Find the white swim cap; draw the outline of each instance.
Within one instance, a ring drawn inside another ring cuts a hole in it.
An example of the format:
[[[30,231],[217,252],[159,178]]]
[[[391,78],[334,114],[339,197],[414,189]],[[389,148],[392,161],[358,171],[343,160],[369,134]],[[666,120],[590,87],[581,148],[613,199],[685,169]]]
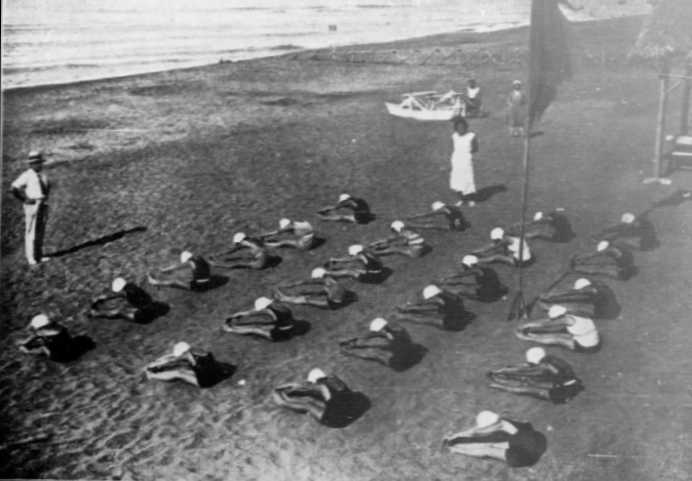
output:
[[[400,220],[396,220],[391,223],[390,228],[396,232],[401,232],[401,231],[405,226],[404,222]]]
[[[354,245],[349,246],[348,251],[349,255],[354,256],[359,254],[363,252],[364,249],[362,245],[358,244],[354,244]]]
[[[319,279],[323,278],[326,274],[327,270],[321,267],[315,267],[311,272],[311,278],[315,279]]]
[[[635,215],[629,212],[625,212],[621,217],[621,222],[624,223],[630,224],[634,222],[635,218],[636,218]]]
[[[180,256],[180,261],[181,263],[185,263],[189,261],[193,256],[193,254],[189,251],[183,251]]]
[[[554,319],[558,318],[563,315],[567,313],[567,309],[564,306],[560,305],[553,305],[548,309],[548,314],[549,318]]]
[[[433,211],[437,211],[445,207],[445,205],[443,202],[439,201],[436,201],[432,203],[431,208]]]
[[[185,342],[179,342],[174,345],[173,350],[173,354],[176,356],[180,356],[184,354],[190,350],[191,348],[189,344]]]
[[[474,255],[465,255],[462,259],[462,264],[467,265],[465,266],[471,267],[477,264],[478,262],[478,257]]]
[[[288,227],[291,223],[290,219],[286,218],[281,218],[283,219],[280,219],[278,224],[280,229],[284,229]]]
[[[340,194],[338,200],[340,201],[338,202],[343,202],[351,198],[351,195],[346,193],[341,193],[343,194]]]
[[[477,426],[481,428],[490,426],[498,422],[500,419],[499,415],[491,411],[484,410],[479,413],[476,418],[476,422]]]
[[[496,227],[491,230],[490,235],[490,239],[493,240],[500,240],[503,238],[504,234],[504,229],[503,229],[499,227]]]
[[[126,280],[125,279],[121,277],[116,277],[112,282],[112,291],[117,293],[122,291],[126,284]]]
[[[377,332],[383,329],[388,323],[384,318],[378,317],[374,319],[373,319],[370,324],[369,326],[369,330],[373,332]]]
[[[582,289],[591,285],[591,283],[588,279],[584,278],[580,278],[575,281],[574,285],[574,289],[578,289],[576,290]]]
[[[426,301],[437,295],[441,293],[443,291],[437,286],[432,284],[425,287],[422,292],[423,297]]]
[[[308,374],[307,379],[310,382],[314,383],[318,381],[320,379],[328,377],[326,375],[321,369],[317,368],[313,368]]]
[[[34,329],[40,329],[50,324],[50,320],[46,314],[39,314],[35,316],[34,316],[30,322],[30,327]]]
[[[573,316],[573,322],[566,328],[568,332],[576,336],[581,336],[597,329],[591,319],[577,316]]]
[[[534,215],[533,219],[534,221],[538,221],[542,219],[543,219],[544,216],[542,211],[537,211]]]
[[[601,252],[607,249],[610,245],[611,244],[607,241],[603,240],[599,242],[597,246],[597,251],[600,252]]]
[[[236,244],[241,242],[246,239],[246,234],[242,232],[237,232],[239,233],[235,233],[233,237],[233,243],[235,243]]]
[[[263,296],[258,298],[254,301],[254,308],[257,312],[258,311],[265,309],[270,305],[273,303],[272,299]]]
[[[546,351],[541,347],[532,347],[526,351],[525,357],[527,362],[531,364],[538,364],[546,355]]]

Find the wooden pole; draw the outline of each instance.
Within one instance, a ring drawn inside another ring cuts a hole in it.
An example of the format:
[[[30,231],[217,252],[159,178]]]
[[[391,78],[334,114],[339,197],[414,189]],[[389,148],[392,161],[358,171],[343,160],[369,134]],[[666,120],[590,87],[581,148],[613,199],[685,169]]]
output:
[[[657,179],[661,178],[662,172],[662,160],[664,147],[665,123],[667,107],[668,89],[669,80],[668,75],[670,72],[670,59],[668,55],[662,58],[662,65],[659,77],[659,95],[658,114],[656,128],[656,133],[653,164],[654,162],[654,178]]]
[[[679,135],[688,135],[689,123],[690,97],[692,89],[692,67],[692,58],[688,58],[685,73],[685,77],[682,92],[681,114]]]

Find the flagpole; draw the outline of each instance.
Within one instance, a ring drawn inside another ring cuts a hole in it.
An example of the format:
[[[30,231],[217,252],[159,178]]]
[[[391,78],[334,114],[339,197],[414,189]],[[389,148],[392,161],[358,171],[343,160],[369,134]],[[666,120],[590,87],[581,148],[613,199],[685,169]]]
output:
[[[519,292],[523,294],[523,282],[522,267],[523,261],[526,225],[526,215],[528,199],[530,152],[530,146],[531,132],[530,134],[531,122],[528,116],[525,125],[523,148],[523,181],[521,211],[520,239],[519,246],[518,287]],[[528,90],[528,98],[530,99],[531,92]]]

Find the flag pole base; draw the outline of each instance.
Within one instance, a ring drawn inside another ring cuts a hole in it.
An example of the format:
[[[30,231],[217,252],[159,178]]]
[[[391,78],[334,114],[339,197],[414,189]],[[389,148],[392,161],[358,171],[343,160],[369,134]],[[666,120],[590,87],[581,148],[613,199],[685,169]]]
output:
[[[665,177],[648,177],[641,182],[645,184],[658,183],[662,185],[671,185],[673,181],[669,178]]]

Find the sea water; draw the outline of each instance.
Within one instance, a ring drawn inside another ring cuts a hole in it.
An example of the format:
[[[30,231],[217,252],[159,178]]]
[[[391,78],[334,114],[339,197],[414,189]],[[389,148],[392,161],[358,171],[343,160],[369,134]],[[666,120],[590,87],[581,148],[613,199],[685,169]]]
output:
[[[3,0],[2,88],[60,83],[141,73],[280,54],[305,49],[388,41],[462,30],[487,31],[525,25],[528,21],[531,0],[108,0]],[[609,1],[612,5],[628,6],[617,11],[610,10],[603,15],[641,13],[645,0]],[[576,14],[576,20],[599,17],[599,10],[591,8]],[[602,5],[610,0],[600,0],[597,4]],[[573,0],[577,3],[592,0]]]

